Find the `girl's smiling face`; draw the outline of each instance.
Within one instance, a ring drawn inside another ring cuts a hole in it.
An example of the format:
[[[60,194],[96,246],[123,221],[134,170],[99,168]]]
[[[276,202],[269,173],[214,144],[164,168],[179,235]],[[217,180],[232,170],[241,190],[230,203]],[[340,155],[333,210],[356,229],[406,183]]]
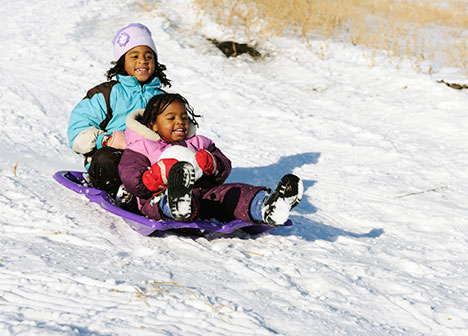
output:
[[[138,46],[126,52],[125,57],[124,68],[128,75],[133,76],[140,82],[146,82],[151,76],[155,70],[155,58],[154,53],[150,47],[146,46]]]
[[[163,112],[157,116],[156,122],[150,123],[149,127],[154,131],[158,133],[162,138],[171,142],[182,140],[185,140],[189,132],[189,120],[188,115],[183,104],[176,100],[167,106]]]

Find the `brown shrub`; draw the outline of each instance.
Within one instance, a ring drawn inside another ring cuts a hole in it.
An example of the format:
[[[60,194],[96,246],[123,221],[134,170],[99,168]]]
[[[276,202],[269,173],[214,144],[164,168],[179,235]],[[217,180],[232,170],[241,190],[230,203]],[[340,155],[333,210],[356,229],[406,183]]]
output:
[[[248,41],[257,38],[267,38],[273,36],[293,36],[302,38],[308,41],[330,39],[350,42],[357,45],[385,51],[390,58],[410,58],[417,67],[421,67],[422,61],[436,61],[444,65],[462,68],[468,75],[468,49],[464,32],[468,26],[468,2],[461,0],[432,1],[428,0],[291,0],[287,1],[277,0],[195,0],[196,5],[206,13],[212,14],[217,22],[231,27],[235,29],[241,26]],[[434,34],[438,34],[437,38],[430,38]]]

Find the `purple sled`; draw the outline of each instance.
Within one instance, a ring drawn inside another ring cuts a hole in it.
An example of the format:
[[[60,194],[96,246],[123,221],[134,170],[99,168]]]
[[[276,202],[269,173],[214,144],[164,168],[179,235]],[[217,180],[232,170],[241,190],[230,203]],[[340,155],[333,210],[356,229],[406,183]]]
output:
[[[91,187],[89,183],[83,176],[84,172],[74,171],[58,171],[53,175],[54,179],[64,186],[79,194],[83,194],[92,202],[98,203],[104,209],[122,218],[133,229],[139,233],[146,236],[150,235],[155,231],[160,231],[174,229],[194,229],[199,230],[205,233],[219,232],[228,234],[240,229],[245,232],[253,235],[263,233],[275,227],[264,224],[254,224],[240,220],[235,220],[227,223],[223,223],[205,220],[195,220],[188,222],[179,222],[174,220],[156,221],[140,215],[119,208],[105,191]],[[283,226],[291,226],[293,221],[289,220]]]

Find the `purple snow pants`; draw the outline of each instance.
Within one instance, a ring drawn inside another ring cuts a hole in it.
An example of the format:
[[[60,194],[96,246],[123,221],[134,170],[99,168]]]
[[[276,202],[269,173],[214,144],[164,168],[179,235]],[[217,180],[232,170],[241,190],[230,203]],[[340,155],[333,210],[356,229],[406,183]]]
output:
[[[195,217],[201,219],[215,219],[222,222],[228,222],[237,219],[249,222],[254,223],[250,215],[250,205],[254,197],[259,191],[269,189],[264,187],[254,186],[242,183],[228,183],[206,189],[195,188],[192,193],[195,206],[194,206],[196,213]],[[141,212],[149,218],[157,220],[162,220],[166,219],[159,207],[157,203],[153,203],[149,200],[140,200],[142,204]]]

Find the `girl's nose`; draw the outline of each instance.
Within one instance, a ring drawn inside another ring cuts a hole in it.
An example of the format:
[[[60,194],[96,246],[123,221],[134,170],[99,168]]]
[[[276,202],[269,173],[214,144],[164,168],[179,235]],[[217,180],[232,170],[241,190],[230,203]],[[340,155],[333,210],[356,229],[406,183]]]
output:
[[[141,63],[146,64],[148,63],[148,60],[144,57],[141,57],[137,60]]]

